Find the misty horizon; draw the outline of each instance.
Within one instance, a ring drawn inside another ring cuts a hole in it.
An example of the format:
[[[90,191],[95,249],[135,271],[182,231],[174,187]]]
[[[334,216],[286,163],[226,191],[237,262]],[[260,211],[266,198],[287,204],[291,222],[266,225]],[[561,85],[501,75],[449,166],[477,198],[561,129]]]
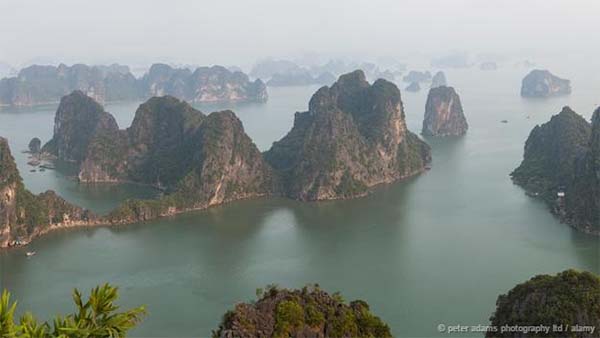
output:
[[[7,1],[0,4],[0,11],[11,14],[0,20],[0,29],[7,34],[0,34],[0,61],[17,68],[33,64],[107,64],[118,63],[134,66],[146,66],[158,62],[179,65],[211,65],[238,66],[247,71],[258,61],[268,59],[287,59],[306,64],[320,64],[330,59],[355,60],[383,63],[390,61],[429,65],[432,58],[448,55],[464,55],[474,62],[501,61],[511,58],[533,59],[571,56],[585,59],[593,55],[596,46],[581,39],[594,30],[595,13],[600,9],[600,3],[580,1],[500,1],[486,2],[470,0],[452,1],[383,1],[369,2],[353,1],[320,3],[316,1],[288,2],[265,0],[254,2],[232,2],[181,1],[150,5],[142,1],[117,2],[109,1],[82,4],[69,0],[49,1]]]

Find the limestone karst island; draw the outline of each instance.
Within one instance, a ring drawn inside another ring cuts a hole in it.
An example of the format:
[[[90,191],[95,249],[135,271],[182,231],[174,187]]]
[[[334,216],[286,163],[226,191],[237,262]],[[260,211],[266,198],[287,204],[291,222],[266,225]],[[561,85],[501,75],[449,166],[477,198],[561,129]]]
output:
[[[229,338],[520,337],[600,337],[600,58],[600,47],[593,40],[600,4],[592,1],[444,0],[398,1],[200,1],[33,0],[0,2],[0,163],[0,338],[202,337]]]

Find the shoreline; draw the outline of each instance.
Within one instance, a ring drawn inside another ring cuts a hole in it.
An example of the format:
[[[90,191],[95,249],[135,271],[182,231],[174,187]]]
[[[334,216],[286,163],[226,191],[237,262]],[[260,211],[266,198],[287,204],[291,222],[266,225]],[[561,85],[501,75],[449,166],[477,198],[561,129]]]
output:
[[[10,245],[10,243],[0,243],[0,251],[26,247],[35,240],[41,238],[46,234],[60,230],[76,230],[80,228],[112,227],[117,226],[126,226],[136,224],[141,224],[160,219],[174,217],[183,214],[199,211],[203,211],[215,207],[224,206],[234,202],[259,199],[282,198],[303,203],[318,203],[351,200],[367,197],[382,187],[404,182],[408,179],[418,176],[429,170],[425,168],[408,175],[402,176],[397,179],[387,182],[378,183],[368,188],[367,192],[348,198],[335,198],[312,200],[306,200],[294,199],[287,196],[276,194],[267,194],[245,197],[222,201],[218,203],[189,208],[180,209],[178,210],[173,207],[168,208],[166,212],[160,213],[157,217],[135,219],[125,218],[121,220],[113,221],[108,218],[113,211],[118,209],[122,204],[118,206],[106,215],[87,221],[81,221],[60,223],[52,224],[45,228],[36,230],[27,238],[20,240],[20,244],[16,245]],[[109,184],[116,185],[130,182],[98,182],[99,185]],[[133,200],[136,201],[157,201],[160,199],[151,199],[149,200]],[[93,184],[95,183],[83,182],[79,184]]]

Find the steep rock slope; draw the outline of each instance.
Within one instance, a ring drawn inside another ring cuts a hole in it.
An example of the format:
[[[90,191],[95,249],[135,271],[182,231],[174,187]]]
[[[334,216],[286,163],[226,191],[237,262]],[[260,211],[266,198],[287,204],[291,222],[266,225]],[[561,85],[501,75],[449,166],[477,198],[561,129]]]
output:
[[[415,135],[407,130],[399,89],[395,85],[385,80],[378,80],[372,85],[367,82],[363,71],[356,71],[342,76],[330,87],[322,87],[311,98],[308,111],[296,114],[293,128],[283,139],[274,143],[272,148],[264,154],[267,161],[284,175],[288,196],[302,200],[318,200],[350,198],[367,194],[369,188],[379,184],[392,182],[422,172],[430,159],[430,148]]]
[[[98,224],[98,218],[90,212],[66,202],[52,191],[48,191],[39,195],[35,195],[25,189],[10,150],[6,139],[0,137],[0,247],[6,247],[26,244],[34,237],[56,228],[92,225]]]
[[[464,114],[460,98],[453,87],[440,86],[432,88],[429,92],[427,100],[424,119],[423,123],[422,134],[428,136],[457,136],[464,135],[468,129],[468,124]]]
[[[532,70],[522,81],[521,96],[526,97],[546,97],[563,95],[567,95],[571,93],[571,85],[569,80],[563,79],[556,76],[546,70]]]

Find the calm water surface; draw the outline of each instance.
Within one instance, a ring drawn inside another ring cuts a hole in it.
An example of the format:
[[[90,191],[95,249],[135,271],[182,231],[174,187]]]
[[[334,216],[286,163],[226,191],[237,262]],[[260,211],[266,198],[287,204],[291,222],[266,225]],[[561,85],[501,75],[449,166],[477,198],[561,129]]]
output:
[[[120,286],[123,306],[148,305],[149,315],[134,336],[206,336],[216,327],[222,314],[239,301],[252,300],[256,289],[272,282],[288,288],[316,282],[328,290],[342,292],[347,299],[366,299],[398,336],[438,336],[437,324],[487,325],[498,295],[536,274],[555,273],[571,267],[600,273],[599,239],[581,234],[554,219],[543,204],[524,195],[523,191],[512,184],[507,174],[520,163],[525,139],[534,124],[545,122],[566,103],[588,118],[599,101],[600,79],[587,73],[558,68],[557,72],[574,80],[574,95],[550,100],[522,100],[518,94],[520,81],[526,70],[509,66],[494,72],[482,72],[475,69],[446,72],[450,83],[459,91],[471,129],[465,138],[429,140],[433,151],[433,169],[418,177],[379,189],[369,197],[348,201],[301,203],[283,199],[265,199],[246,201],[145,224],[54,232],[26,248],[0,253],[1,288],[8,288],[19,301],[20,309],[30,309],[43,318],[71,309],[70,293],[73,286],[86,290],[100,283],[110,282]],[[23,151],[31,137],[38,136],[45,142],[51,135],[55,107],[0,112],[0,135],[8,137],[27,187],[35,192],[53,188],[70,201],[104,213],[126,198],[154,196],[152,190],[138,186],[80,186],[63,171],[29,172]],[[315,87],[271,88],[269,103],[231,106],[198,106],[203,112],[231,108],[242,118],[247,132],[264,151],[291,128],[294,112],[305,110]],[[419,132],[426,98],[425,89],[419,93],[403,93],[409,128]],[[123,129],[130,124],[138,103],[107,105]],[[27,259],[24,250],[37,250],[37,256]]]

